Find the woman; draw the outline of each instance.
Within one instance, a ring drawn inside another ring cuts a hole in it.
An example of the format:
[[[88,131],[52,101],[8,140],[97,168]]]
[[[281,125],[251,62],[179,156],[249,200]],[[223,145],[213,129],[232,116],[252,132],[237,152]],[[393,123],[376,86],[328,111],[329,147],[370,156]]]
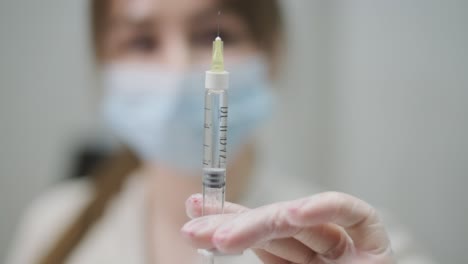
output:
[[[256,257],[249,253],[235,263],[365,263],[374,264],[395,263],[387,234],[373,208],[357,198],[342,193],[325,193],[297,200],[273,204],[250,210],[237,204],[226,204],[226,215],[197,218],[187,223],[184,205],[187,196],[200,190],[201,135],[203,71],[209,63],[211,52],[211,43],[219,30],[225,44],[225,59],[227,67],[231,72],[228,175],[232,180],[228,181],[227,200],[239,202],[253,166],[255,147],[251,139],[256,125],[265,118],[271,106],[271,90],[267,89],[270,80],[274,79],[281,43],[281,19],[278,4],[271,0],[242,0],[232,1],[199,0],[195,1],[177,0],[93,0],[92,4],[93,34],[97,61],[104,88],[102,103],[104,120],[127,148],[117,153],[85,180],[66,183],[40,199],[27,214],[9,263],[195,263],[200,260],[194,248],[216,249],[226,253],[236,253],[252,248]],[[190,217],[200,217],[200,195],[192,195],[185,203]]]

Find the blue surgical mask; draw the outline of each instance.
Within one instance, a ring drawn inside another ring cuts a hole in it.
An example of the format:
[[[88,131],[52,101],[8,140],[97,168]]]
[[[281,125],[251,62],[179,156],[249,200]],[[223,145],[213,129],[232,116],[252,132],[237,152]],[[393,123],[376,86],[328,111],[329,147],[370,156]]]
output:
[[[122,141],[133,149],[143,160],[158,163],[162,163],[182,169],[196,169],[201,168],[203,159],[204,87],[204,71],[195,69],[191,72],[169,72],[155,66],[138,67],[127,65],[109,65],[104,69],[103,76],[105,92],[102,104],[102,112],[106,123],[110,128]],[[230,87],[228,91],[229,101],[228,134],[228,163],[252,135],[255,129],[270,115],[273,99],[267,75],[267,67],[264,61],[258,58],[254,58],[230,67]]]

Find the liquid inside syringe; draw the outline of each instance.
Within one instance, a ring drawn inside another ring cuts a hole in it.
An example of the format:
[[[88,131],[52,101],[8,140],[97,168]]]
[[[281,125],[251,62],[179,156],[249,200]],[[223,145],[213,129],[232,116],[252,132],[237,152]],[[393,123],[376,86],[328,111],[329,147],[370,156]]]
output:
[[[205,122],[204,127],[205,131],[204,145],[203,178],[204,210],[203,215],[223,213],[226,177],[227,141],[227,120],[228,116],[227,93],[225,89],[207,89],[205,96]]]

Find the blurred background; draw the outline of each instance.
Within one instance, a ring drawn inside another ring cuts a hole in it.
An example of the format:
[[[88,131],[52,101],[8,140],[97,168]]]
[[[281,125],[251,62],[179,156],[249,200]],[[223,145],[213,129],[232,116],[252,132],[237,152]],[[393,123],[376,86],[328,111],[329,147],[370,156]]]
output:
[[[352,193],[381,208],[388,209],[424,246],[440,263],[467,263],[468,201],[465,195],[468,184],[468,18],[468,2],[461,0],[392,0],[318,1],[302,0],[284,1],[283,5],[287,20],[288,55],[284,63],[286,71],[280,83],[281,104],[275,117],[265,130],[265,159],[280,166],[289,173],[331,189]],[[0,259],[4,258],[22,212],[33,199],[55,182],[66,177],[72,169],[73,152],[87,137],[92,137],[99,129],[96,107],[97,94],[88,31],[87,1],[31,0],[1,0],[0,5]]]

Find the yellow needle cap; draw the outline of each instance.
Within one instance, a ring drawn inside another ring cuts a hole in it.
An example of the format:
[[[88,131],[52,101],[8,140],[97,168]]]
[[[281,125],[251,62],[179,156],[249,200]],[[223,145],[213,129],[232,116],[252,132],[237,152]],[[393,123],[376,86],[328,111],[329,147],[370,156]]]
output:
[[[223,43],[222,39],[218,36],[213,43],[213,47],[212,62],[211,71],[216,72],[223,72],[224,70],[223,48]]]

